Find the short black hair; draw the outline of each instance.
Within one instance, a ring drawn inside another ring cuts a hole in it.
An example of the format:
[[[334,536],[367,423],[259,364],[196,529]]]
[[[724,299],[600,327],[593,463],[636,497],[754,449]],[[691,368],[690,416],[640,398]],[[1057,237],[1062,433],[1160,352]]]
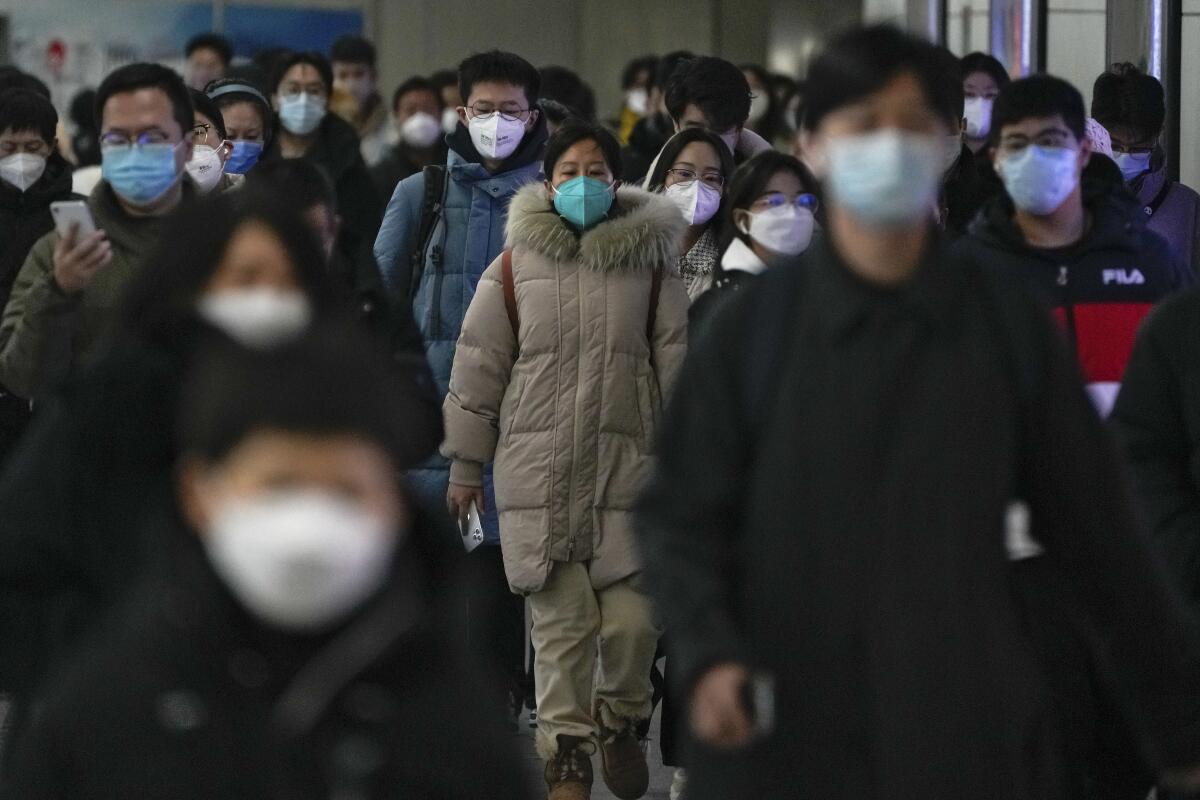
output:
[[[952,131],[957,132],[960,128],[965,109],[964,74],[961,70],[961,60],[947,49],[940,46],[936,48],[937,72],[938,76],[935,82],[933,95],[930,99],[935,112],[948,124]]]
[[[293,52],[279,58],[275,63],[270,84],[270,94],[276,93],[285,76],[290,69],[299,64],[305,64],[313,67],[319,74],[327,94],[332,92],[333,84],[332,68],[329,61],[320,53],[313,51],[306,51],[302,52]]]
[[[678,158],[680,153],[686,146],[695,142],[702,142],[709,145],[716,153],[720,163],[722,176],[727,181],[731,180],[735,167],[733,157],[728,148],[716,134],[702,128],[686,128],[670,138],[659,153],[653,169],[648,178],[647,186],[650,191],[659,191],[664,187],[668,171]]]
[[[37,77],[11,66],[0,67],[0,93],[12,89],[23,89],[35,92],[50,100],[51,94],[49,87]]]
[[[816,130],[827,115],[880,90],[901,74],[908,73],[916,78],[930,105],[934,107],[939,90],[939,49],[925,40],[905,33],[890,25],[875,25],[853,29],[834,38],[824,51],[814,59],[807,74],[805,103],[804,126],[809,131]]]
[[[559,66],[547,66],[540,69],[541,86],[540,91],[541,99],[554,100],[571,109],[579,116],[588,120],[594,120],[596,116],[596,104],[593,90],[572,70]]]
[[[773,150],[767,150],[757,154],[740,165],[728,182],[722,205],[723,214],[719,247],[723,252],[736,237],[749,244],[749,237],[737,229],[733,221],[733,210],[747,210],[763,193],[767,185],[776,173],[784,170],[793,172],[800,181],[805,191],[820,198],[820,184],[804,164],[792,156]]]
[[[337,62],[359,64],[367,64],[373,71],[376,66],[376,50],[373,44],[363,37],[351,34],[344,34],[334,41],[330,54],[330,61]]]
[[[440,92],[444,87],[453,85],[457,87],[459,83],[458,73],[454,70],[446,69],[436,71],[430,75],[429,80],[432,85]]]
[[[443,99],[438,88],[430,79],[420,76],[412,76],[399,85],[393,94],[391,109],[395,112],[404,96],[411,92],[429,92],[435,97],[439,109],[444,107]]]
[[[0,134],[9,131],[17,132],[34,131],[47,143],[55,142],[58,116],[53,104],[45,97],[35,92],[25,89],[10,89],[0,93]]]
[[[1001,91],[997,98],[993,109],[990,139],[993,144],[999,142],[1003,127],[1031,118],[1042,118],[1060,115],[1067,127],[1080,142],[1084,139],[1086,117],[1083,100],[1079,91],[1067,81],[1050,75],[1038,74],[1012,82]]]
[[[461,62],[458,69],[458,79],[459,91],[464,103],[469,102],[470,93],[476,83],[491,81],[505,83],[522,88],[530,107],[535,106],[540,98],[541,80],[539,72],[525,59],[515,54],[498,50],[494,50],[470,56]]]
[[[598,144],[614,178],[618,181],[622,176],[622,165],[619,142],[613,134],[605,127],[596,123],[576,118],[567,118],[549,139],[546,145],[543,163],[543,172],[548,180],[553,173],[555,166],[567,149],[580,141],[593,140]]]
[[[131,282],[120,318],[125,333],[144,340],[172,344],[186,339],[194,323],[197,300],[205,291],[231,240],[243,225],[254,222],[270,229],[282,243],[294,267],[296,280],[320,316],[336,308],[340,301],[315,233],[298,212],[275,194],[248,185],[235,192],[215,193],[183,205],[166,220],[163,233]]]
[[[260,164],[247,175],[247,187],[257,187],[273,193],[286,205],[299,213],[304,213],[319,205],[325,206],[332,213],[336,213],[337,199],[334,183],[325,170],[314,162],[307,159],[280,159]]]
[[[211,464],[220,462],[255,433],[273,431],[324,437],[351,435],[380,447],[387,453],[397,474],[432,456],[442,435],[441,426],[428,424],[430,399],[413,375],[392,365],[372,339],[347,320],[318,321],[305,334],[274,349],[252,350],[215,336],[203,342],[195,353],[180,396],[177,428],[181,453]]]
[[[622,72],[621,81],[621,88],[626,91],[634,86],[639,75],[644,72],[648,73],[648,84],[653,84],[654,76],[659,60],[656,56],[648,55],[633,59],[627,63]]]
[[[972,74],[978,72],[986,73],[996,84],[998,88],[1002,88],[1011,82],[1011,78],[1001,62],[991,55],[980,52],[972,52],[961,58],[959,64],[961,73],[964,80]]]
[[[704,56],[679,63],[666,86],[665,103],[669,114],[675,122],[679,123],[687,106],[693,104],[699,107],[714,130],[724,132],[732,128],[744,125],[749,115],[751,100],[749,84],[741,70],[731,62],[716,57]]]
[[[652,87],[664,90],[679,64],[685,61],[689,61],[697,57],[691,51],[680,50],[668,53],[658,60],[657,66],[652,76]]]
[[[1112,65],[1109,70],[1099,76],[1094,83],[1091,108],[1091,116],[1108,129],[1118,125],[1128,126],[1138,133],[1140,139],[1148,139],[1158,135],[1164,127],[1166,116],[1165,94],[1161,83],[1153,76],[1144,73],[1132,64],[1127,62]]]
[[[233,57],[233,46],[227,38],[216,33],[209,32],[194,36],[185,44],[185,56],[190,57],[196,50],[207,49],[215,52],[225,66],[229,65]]]
[[[543,117],[548,125],[560,126],[566,121],[570,119],[583,119],[576,111],[557,101],[543,98],[539,104]]]
[[[106,103],[112,96],[150,88],[162,90],[171,102],[174,120],[179,124],[182,133],[186,135],[194,126],[194,113],[188,88],[176,71],[158,64],[148,63],[134,63],[116,69],[104,78],[96,92],[95,105],[95,117],[98,130],[103,131],[103,113]]]
[[[205,93],[194,89],[188,89],[195,112],[201,114],[210,119],[221,140],[227,139],[227,133],[221,110]]]

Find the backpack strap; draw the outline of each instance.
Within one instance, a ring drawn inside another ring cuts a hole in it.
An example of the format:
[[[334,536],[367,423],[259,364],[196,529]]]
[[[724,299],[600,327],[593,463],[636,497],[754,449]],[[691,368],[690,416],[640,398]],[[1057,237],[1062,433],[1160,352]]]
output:
[[[1167,179],[1158,193],[1143,210],[1147,217],[1152,217],[1159,209],[1165,201],[1171,189],[1175,182]]]
[[[519,320],[515,292],[515,285],[512,260],[513,252],[512,247],[503,251],[501,258],[502,286],[506,311],[515,338],[519,339]]]
[[[410,255],[411,265],[410,272],[409,299],[415,297],[423,275],[428,247],[435,227],[442,214],[447,172],[444,165],[428,165],[422,171],[424,180],[422,201],[419,224],[414,246]]]

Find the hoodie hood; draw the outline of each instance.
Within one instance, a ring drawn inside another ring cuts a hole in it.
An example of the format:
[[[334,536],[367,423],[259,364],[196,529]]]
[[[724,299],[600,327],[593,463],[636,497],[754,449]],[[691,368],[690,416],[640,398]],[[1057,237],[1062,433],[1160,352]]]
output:
[[[556,212],[544,184],[530,184],[516,192],[509,207],[506,235],[507,246],[528,248],[553,261],[577,260],[583,268],[601,272],[634,272],[665,268],[675,270],[685,223],[676,206],[666,199],[632,187],[618,188],[612,212],[608,218],[580,235]]]
[[[72,193],[72,167],[58,152],[53,152],[47,159],[45,170],[40,178],[24,192],[19,191],[16,187],[4,181],[0,181],[0,207],[9,209],[22,208],[26,209],[47,207],[53,201],[68,199]]]
[[[1104,183],[1085,179],[1083,183],[1083,204],[1092,217],[1092,223],[1080,242],[1068,249],[1076,256],[1098,249],[1124,249],[1138,253],[1145,226],[1144,216],[1134,200],[1123,187],[1112,187]],[[1015,208],[1007,193],[1002,192],[990,201],[971,224],[969,231],[971,235],[990,247],[1011,252],[1032,255],[1045,254],[1045,258],[1056,262],[1061,259],[1062,251],[1048,251],[1032,247],[1026,243],[1014,220]]]

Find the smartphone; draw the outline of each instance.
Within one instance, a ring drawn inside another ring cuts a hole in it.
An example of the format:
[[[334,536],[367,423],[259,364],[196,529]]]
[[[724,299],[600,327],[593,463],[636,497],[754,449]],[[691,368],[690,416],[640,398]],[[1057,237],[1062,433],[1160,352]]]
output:
[[[78,223],[77,239],[95,233],[96,227],[92,215],[85,200],[71,200],[51,202],[50,208],[57,232],[64,237],[68,234],[72,223]]]
[[[460,534],[464,548],[469,554],[484,542],[484,535],[481,517],[476,503],[472,501],[464,518],[460,520]]]
[[[775,681],[772,675],[762,672],[755,672],[742,687],[742,702],[752,722],[754,739],[763,739],[771,736],[775,728]]]

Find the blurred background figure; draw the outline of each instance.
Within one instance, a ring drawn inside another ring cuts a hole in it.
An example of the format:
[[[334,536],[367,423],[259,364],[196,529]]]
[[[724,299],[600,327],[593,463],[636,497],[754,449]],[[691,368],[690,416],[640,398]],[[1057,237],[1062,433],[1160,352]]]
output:
[[[996,58],[981,52],[973,52],[961,58],[959,65],[965,98],[963,116],[966,121],[965,132],[965,141],[973,153],[987,155],[986,149],[991,131],[992,110],[1000,90],[1010,82],[1010,78],[1003,66]]]
[[[611,125],[617,130],[619,140],[623,146],[627,145],[635,125],[650,112],[650,95],[659,58],[652,56],[644,56],[631,60],[623,69],[621,78],[622,104],[618,114]]]
[[[1091,114],[1110,133],[1112,153],[1126,183],[1144,209],[1149,229],[1166,239],[1182,260],[1194,271],[1200,270],[1200,197],[1194,189],[1168,177],[1166,154],[1159,141],[1166,120],[1166,106],[1162,85],[1155,77],[1143,73],[1130,63],[1117,64],[1097,78],[1093,87]]]
[[[573,115],[589,122],[596,121],[596,106],[593,90],[575,72],[560,66],[549,66],[539,69],[542,82],[542,98],[557,102],[570,110]]]
[[[443,130],[447,134],[453,133],[458,126],[458,108],[463,107],[464,101],[460,93],[458,72],[448,69],[435,72],[429,78],[435,89],[440,95],[443,108],[442,119]]]
[[[783,105],[781,99],[773,88],[772,76],[760,64],[744,64],[740,67],[749,85],[751,93],[751,102],[750,113],[745,127],[757,134],[774,146],[786,141],[791,131],[782,119]]]
[[[184,72],[185,81],[190,88],[202,91],[210,82],[223,78],[233,59],[233,46],[224,36],[213,33],[206,33],[194,37],[188,41],[185,47],[186,62]]]
[[[334,42],[330,55],[335,97],[339,92],[344,102],[333,106],[333,110],[353,125],[361,143],[362,156],[368,167],[373,167],[384,158],[389,146],[395,142],[396,130],[392,125],[386,104],[377,87],[376,51],[373,44],[361,36],[345,35]]]
[[[447,149],[442,121],[443,109],[442,95],[430,80],[419,76],[413,76],[398,86],[392,97],[392,123],[398,134],[397,141],[384,153],[383,157],[371,170],[379,197],[385,201],[389,200],[399,182],[431,165],[445,164]]]
[[[627,181],[634,182],[642,180],[648,173],[651,165],[667,141],[675,132],[674,125],[665,105],[665,92],[668,80],[680,63],[694,57],[691,52],[682,50],[669,53],[659,59],[650,88],[646,114],[634,125],[628,141],[622,151],[622,169]]]

